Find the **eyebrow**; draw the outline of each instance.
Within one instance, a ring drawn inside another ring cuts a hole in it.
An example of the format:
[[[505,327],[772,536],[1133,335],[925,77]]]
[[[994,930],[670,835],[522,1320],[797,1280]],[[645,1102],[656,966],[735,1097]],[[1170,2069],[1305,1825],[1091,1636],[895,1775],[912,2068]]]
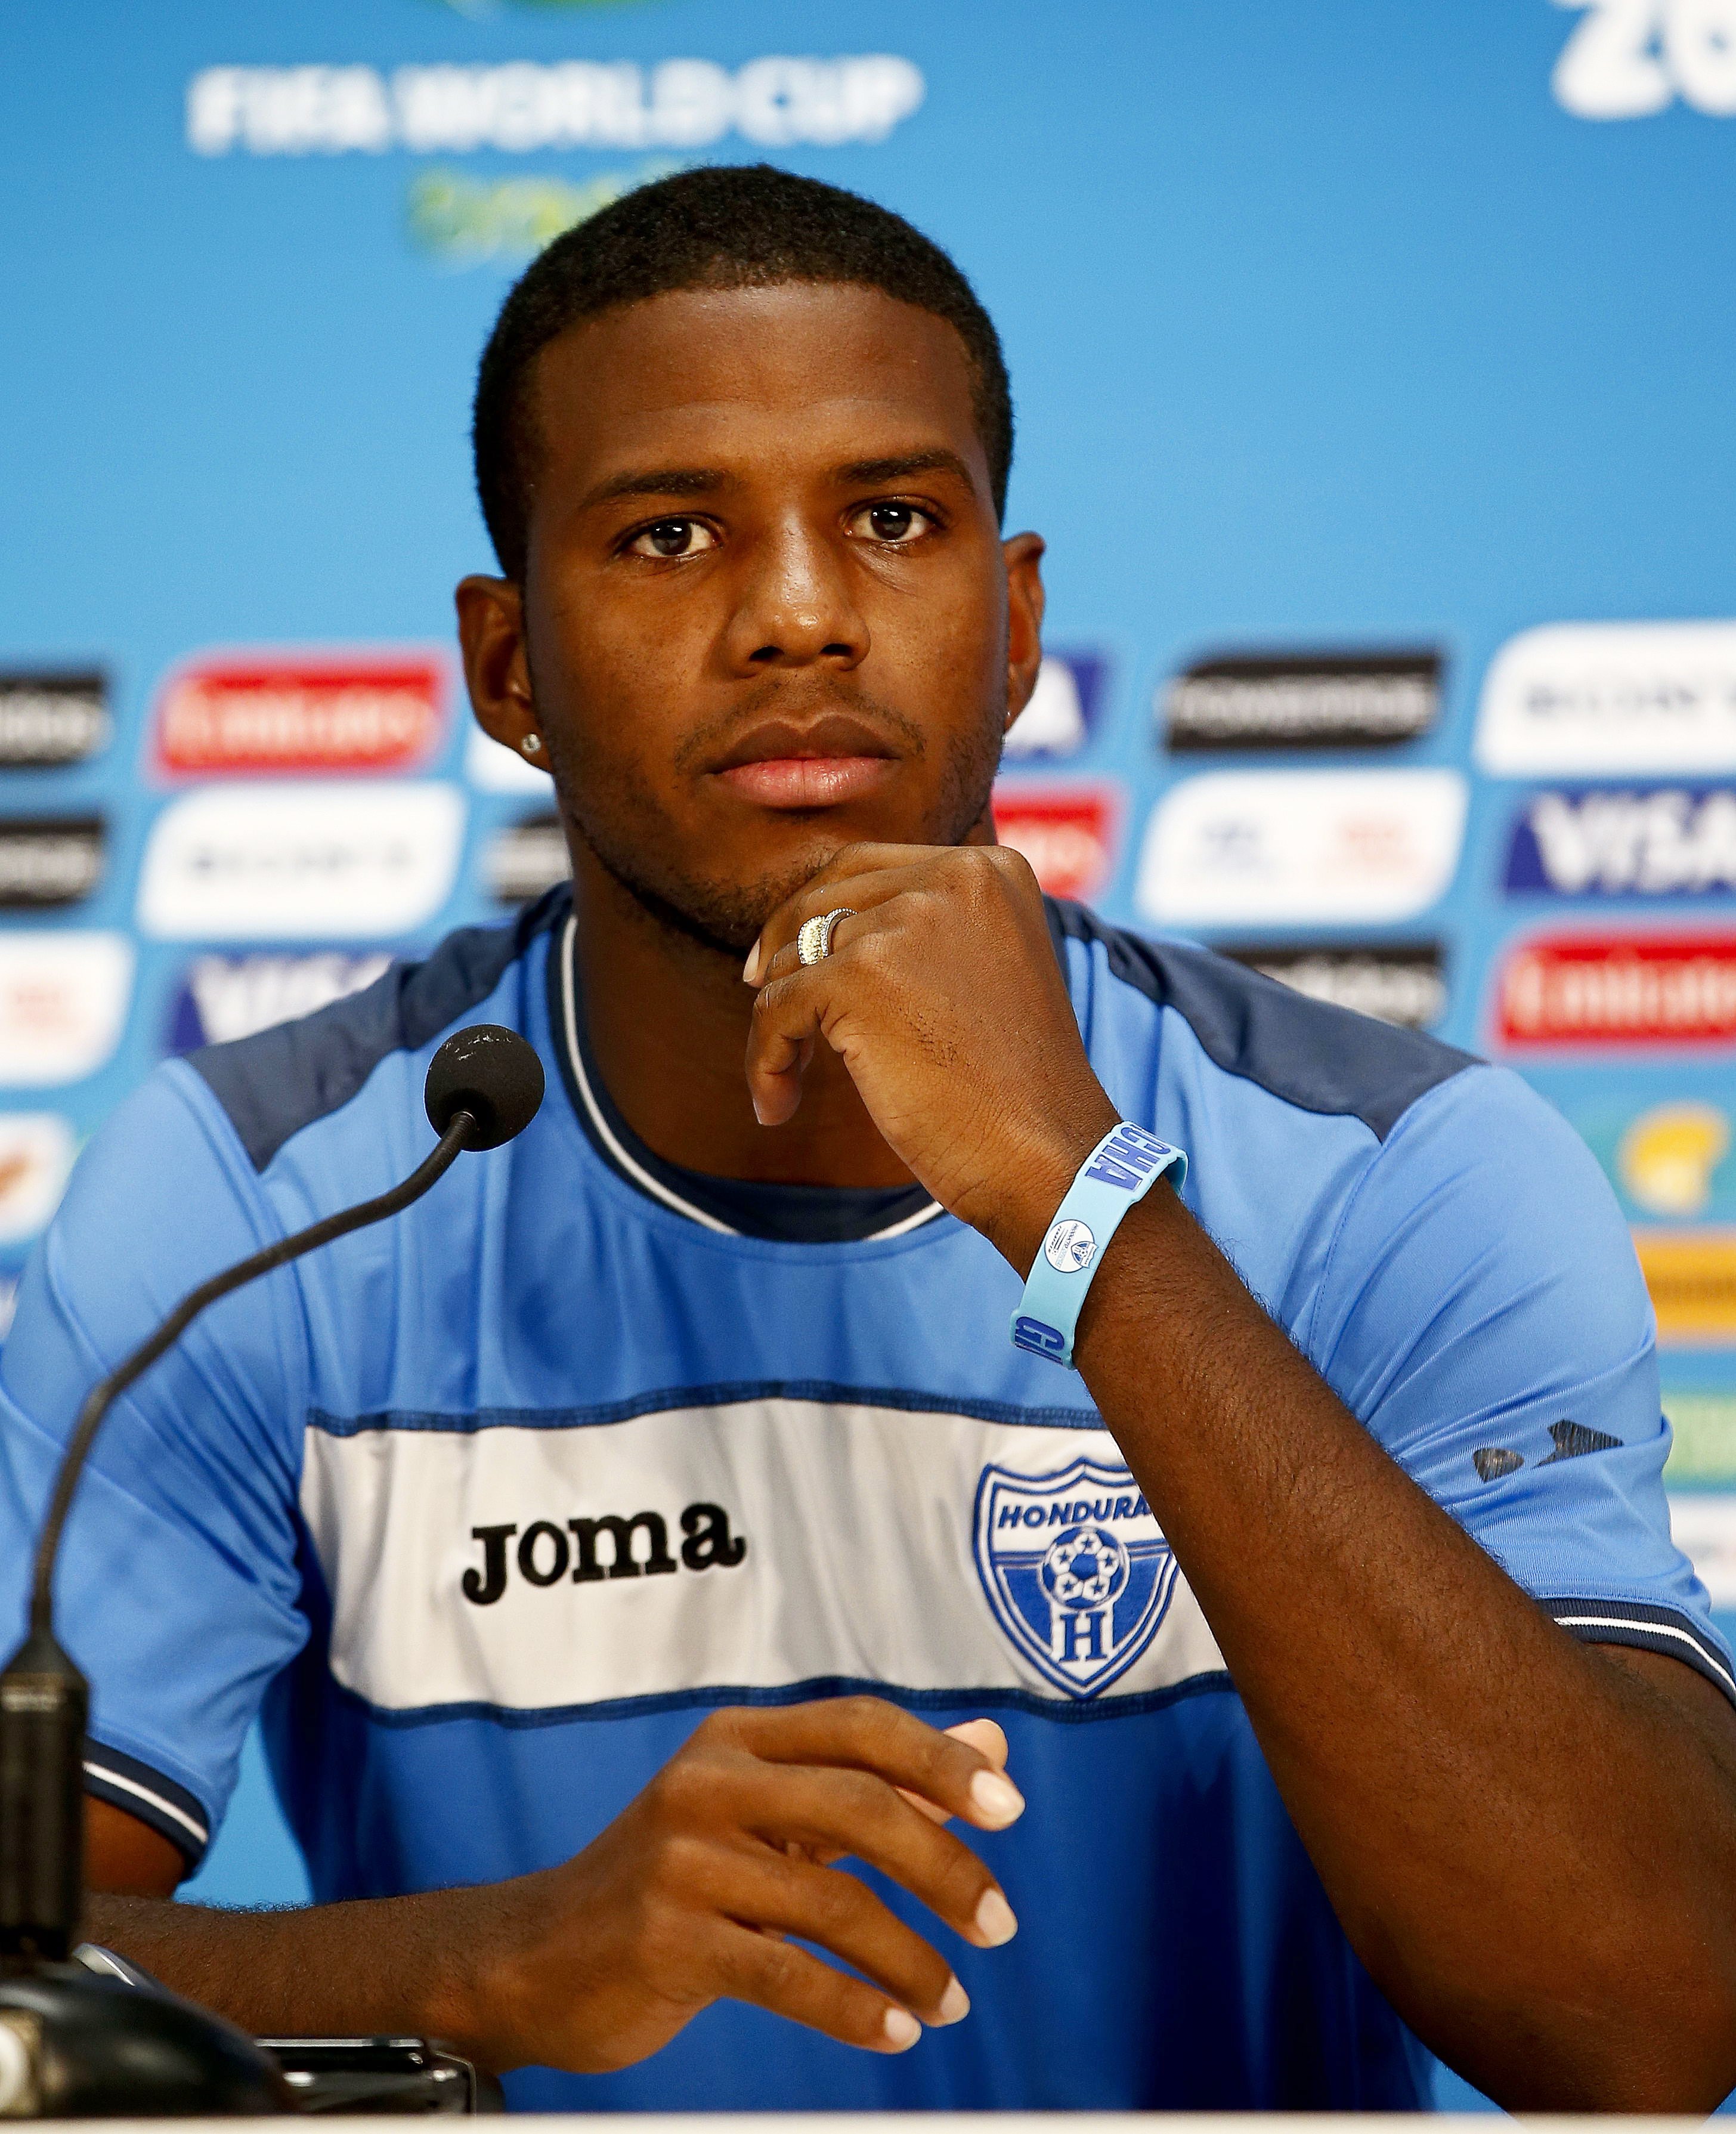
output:
[[[968,466],[957,453],[944,447],[852,462],[837,470],[836,480],[850,484],[875,484],[895,481],[913,475],[937,471],[951,473],[973,491],[976,486]]]
[[[694,499],[709,495],[726,485],[727,477],[721,470],[700,467],[669,467],[643,471],[628,471],[603,481],[587,494],[580,509],[589,509],[602,504],[631,498]],[[847,485],[876,485],[928,472],[949,472],[972,490],[976,485],[967,462],[950,448],[935,448],[850,462],[833,471],[833,480]]]
[[[673,467],[639,471],[627,471],[602,482],[586,495],[581,507],[585,509],[602,503],[632,497],[693,498],[710,494],[724,485],[726,477],[717,469]]]

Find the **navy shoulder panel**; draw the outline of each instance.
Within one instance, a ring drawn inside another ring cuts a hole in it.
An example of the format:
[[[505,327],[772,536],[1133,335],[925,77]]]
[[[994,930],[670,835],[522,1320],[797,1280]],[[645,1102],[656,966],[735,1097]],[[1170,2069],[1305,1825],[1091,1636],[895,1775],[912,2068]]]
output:
[[[492,992],[507,969],[563,906],[570,891],[564,883],[540,899],[510,925],[463,929],[447,936],[423,962],[393,963],[372,986],[297,1020],[276,1026],[246,1038],[202,1048],[186,1056],[227,1113],[256,1171],[263,1172],[287,1141],[304,1127],[340,1108],[356,1094],[379,1063],[393,1050],[416,1050]]]
[[[1359,1118],[1382,1141],[1411,1105],[1431,1088],[1481,1061],[1436,1040],[1311,998],[1203,949],[1149,939],[1107,925],[1080,905],[1047,900],[1058,949],[1068,938],[1102,947],[1111,974],[1183,1016],[1213,1064],[1306,1111]]]

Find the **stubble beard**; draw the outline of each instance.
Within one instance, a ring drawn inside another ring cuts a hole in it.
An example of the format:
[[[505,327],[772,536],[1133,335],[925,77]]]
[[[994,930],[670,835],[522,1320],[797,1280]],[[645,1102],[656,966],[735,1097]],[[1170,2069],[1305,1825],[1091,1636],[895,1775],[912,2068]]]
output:
[[[804,850],[748,879],[708,874],[683,862],[679,838],[657,793],[646,781],[629,777],[609,789],[578,764],[567,767],[551,747],[560,810],[569,839],[576,839],[652,923],[687,941],[739,963],[757,938],[768,919],[851,839],[829,827],[831,811],[814,811]],[[961,846],[985,818],[1001,755],[1002,729],[1000,719],[985,719],[980,728],[951,737],[936,799],[911,842]]]

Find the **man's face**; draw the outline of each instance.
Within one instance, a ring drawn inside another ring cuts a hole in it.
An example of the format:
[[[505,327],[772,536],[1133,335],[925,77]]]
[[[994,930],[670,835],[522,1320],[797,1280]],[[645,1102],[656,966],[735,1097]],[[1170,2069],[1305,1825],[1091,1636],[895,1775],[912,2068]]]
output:
[[[644,900],[719,946],[743,952],[774,906],[844,843],[862,839],[956,844],[983,830],[1003,731],[1030,693],[1039,657],[1040,542],[1000,540],[962,343],[943,321],[866,287],[800,284],[664,294],[575,328],[543,350],[533,377],[537,470],[523,598],[500,581],[466,581],[459,601],[472,695],[485,726],[511,746],[539,729],[571,836]]]

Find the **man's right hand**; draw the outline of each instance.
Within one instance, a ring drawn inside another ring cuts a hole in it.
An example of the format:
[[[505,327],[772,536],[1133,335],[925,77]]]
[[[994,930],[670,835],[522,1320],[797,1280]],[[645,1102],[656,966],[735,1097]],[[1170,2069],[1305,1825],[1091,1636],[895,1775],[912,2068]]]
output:
[[[1000,1730],[978,1721],[964,1738],[941,1732],[889,1702],[862,1697],[784,1708],[733,1708],[711,1715],[639,1796],[588,1847],[562,1866],[501,1886],[500,1948],[477,1977],[487,2021],[477,2049],[496,2068],[534,2062],[593,2073],[630,2064],[656,2051],[701,2010],[721,1997],[750,2001],[850,2045],[890,2053],[908,2050],[927,2025],[958,2021],[969,2006],[947,1959],[904,1924],[856,1876],[830,1863],[850,1855],[883,1871],[974,1946],[996,1947],[1016,1930],[1006,1900],[980,1859],[919,1803],[991,1831],[1016,1820],[1024,1802],[998,1766],[1005,1754]],[[784,1937],[820,1946],[864,1976],[851,1977]]]
[[[897,2053],[916,2043],[922,2027],[958,2021],[969,2005],[948,1961],[837,1861],[852,1856],[887,1875],[973,1946],[997,1947],[1016,1930],[1005,1895],[975,1853],[943,1825],[952,1816],[990,1832],[1010,1826],[1025,1804],[1005,1773],[1005,1740],[994,1723],[980,1720],[943,1733],[887,1702],[861,1697],[792,1707],[725,1709],[710,1716],[637,1798],[583,1852],[559,1866],[500,1884],[288,1912],[228,1914],[120,1895],[92,1899],[89,1929],[181,1991],[263,2035],[408,2031],[442,2036],[498,2071],[529,2064],[600,2073],[644,2059],[715,2000],[739,1998],[865,2049]],[[825,1949],[851,1970],[827,1963],[797,1942]]]

